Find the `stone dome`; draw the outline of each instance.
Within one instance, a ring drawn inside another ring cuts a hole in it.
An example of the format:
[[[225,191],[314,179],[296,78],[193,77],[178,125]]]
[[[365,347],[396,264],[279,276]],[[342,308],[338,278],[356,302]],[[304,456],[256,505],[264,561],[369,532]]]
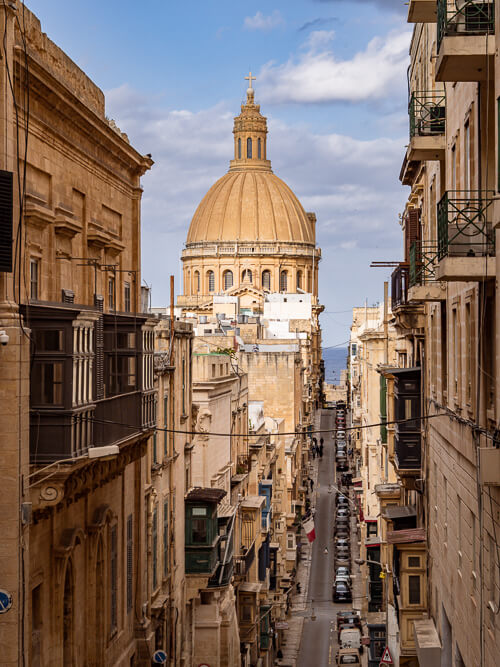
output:
[[[315,233],[314,226],[298,199],[289,187],[268,168],[233,168],[215,183],[204,197],[197,209],[191,222],[187,238],[187,245],[200,242],[229,241],[256,241],[308,243],[315,244]]]

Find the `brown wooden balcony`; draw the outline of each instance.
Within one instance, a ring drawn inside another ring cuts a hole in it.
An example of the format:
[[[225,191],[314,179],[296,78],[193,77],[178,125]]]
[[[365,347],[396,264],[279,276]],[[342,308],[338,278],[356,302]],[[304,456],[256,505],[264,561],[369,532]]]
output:
[[[406,306],[408,302],[409,270],[409,264],[405,262],[401,262],[397,268],[393,272],[391,276],[391,295],[392,309],[394,310]]]

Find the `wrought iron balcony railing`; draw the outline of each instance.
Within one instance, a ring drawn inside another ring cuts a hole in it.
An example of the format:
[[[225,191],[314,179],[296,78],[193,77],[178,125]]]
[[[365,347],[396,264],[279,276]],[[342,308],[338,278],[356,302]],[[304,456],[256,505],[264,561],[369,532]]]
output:
[[[472,257],[494,255],[495,249],[494,236],[491,221],[489,217],[492,213],[491,203],[494,191],[448,191],[443,196],[437,206],[438,236],[438,257],[440,261],[444,256]]]
[[[436,281],[436,270],[438,255],[438,241],[416,241],[411,245],[410,250],[409,285],[411,287],[427,284]]]
[[[494,17],[495,11],[494,4],[494,0],[438,0],[437,13],[438,51],[443,37],[454,35],[473,35],[494,34]]]
[[[407,263],[400,263],[398,267],[393,272],[391,278],[391,293],[392,307],[393,309],[404,305],[408,303],[409,272],[409,267]]]
[[[417,136],[427,136],[440,135],[445,133],[446,118],[446,98],[444,92],[414,92],[411,96],[409,104],[410,132],[410,138]]]

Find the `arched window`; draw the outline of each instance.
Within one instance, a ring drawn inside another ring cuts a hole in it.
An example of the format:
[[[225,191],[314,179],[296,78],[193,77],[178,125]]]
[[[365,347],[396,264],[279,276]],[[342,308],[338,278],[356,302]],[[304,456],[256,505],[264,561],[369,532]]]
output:
[[[287,271],[282,271],[280,275],[280,291],[285,292],[287,291]]]
[[[310,269],[308,272],[308,283],[307,290],[310,294],[312,291],[312,280],[311,276],[312,276]]]
[[[238,159],[241,159],[241,138],[239,138],[238,141]]]
[[[262,143],[260,137],[258,140],[258,159],[261,159],[262,157]]]
[[[230,289],[233,285],[233,275],[232,271],[228,270],[226,271],[225,271],[223,276],[224,290],[226,290]]]
[[[213,292],[215,289],[215,285],[214,272],[211,270],[209,270],[206,275],[207,277],[207,284],[208,292]]]
[[[262,288],[266,290],[270,290],[271,288],[271,274],[269,270],[264,270],[262,274]]]
[[[253,279],[252,272],[250,269],[245,269],[242,274],[242,282],[247,281],[251,283],[252,283],[252,277]]]
[[[247,138],[247,158],[251,159],[252,157],[252,140],[249,136],[249,138]]]
[[[195,292],[197,295],[200,291],[200,275],[198,271],[195,271],[194,276],[194,286]]]
[[[297,271],[297,285],[296,283],[297,289],[302,289],[303,287],[302,283],[303,281],[303,274],[301,270]]]

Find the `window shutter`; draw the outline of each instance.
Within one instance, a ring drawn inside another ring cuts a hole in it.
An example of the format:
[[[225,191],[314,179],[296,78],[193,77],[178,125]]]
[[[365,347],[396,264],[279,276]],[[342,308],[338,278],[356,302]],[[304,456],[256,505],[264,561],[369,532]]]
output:
[[[13,176],[12,172],[0,170],[0,271],[5,272],[12,272],[13,224]]]
[[[103,311],[103,297],[100,295],[94,295],[94,305],[101,313],[95,325],[95,366],[96,388],[95,395],[97,400],[104,398],[104,334]]]
[[[127,550],[126,554],[127,560],[127,577],[126,581],[127,603],[127,614],[132,610],[133,598],[133,518],[132,514],[127,517]]]
[[[157,587],[158,583],[157,578],[157,562],[158,540],[158,522],[157,509],[153,510],[152,525],[152,587],[154,591]]]
[[[413,243],[421,239],[420,222],[420,209],[410,209],[406,215],[405,224],[405,262],[410,262],[410,249]]]
[[[163,575],[165,579],[168,574],[169,559],[168,558],[168,542],[169,544],[168,527],[169,522],[168,519],[168,500],[165,500],[163,506],[163,570]]]

